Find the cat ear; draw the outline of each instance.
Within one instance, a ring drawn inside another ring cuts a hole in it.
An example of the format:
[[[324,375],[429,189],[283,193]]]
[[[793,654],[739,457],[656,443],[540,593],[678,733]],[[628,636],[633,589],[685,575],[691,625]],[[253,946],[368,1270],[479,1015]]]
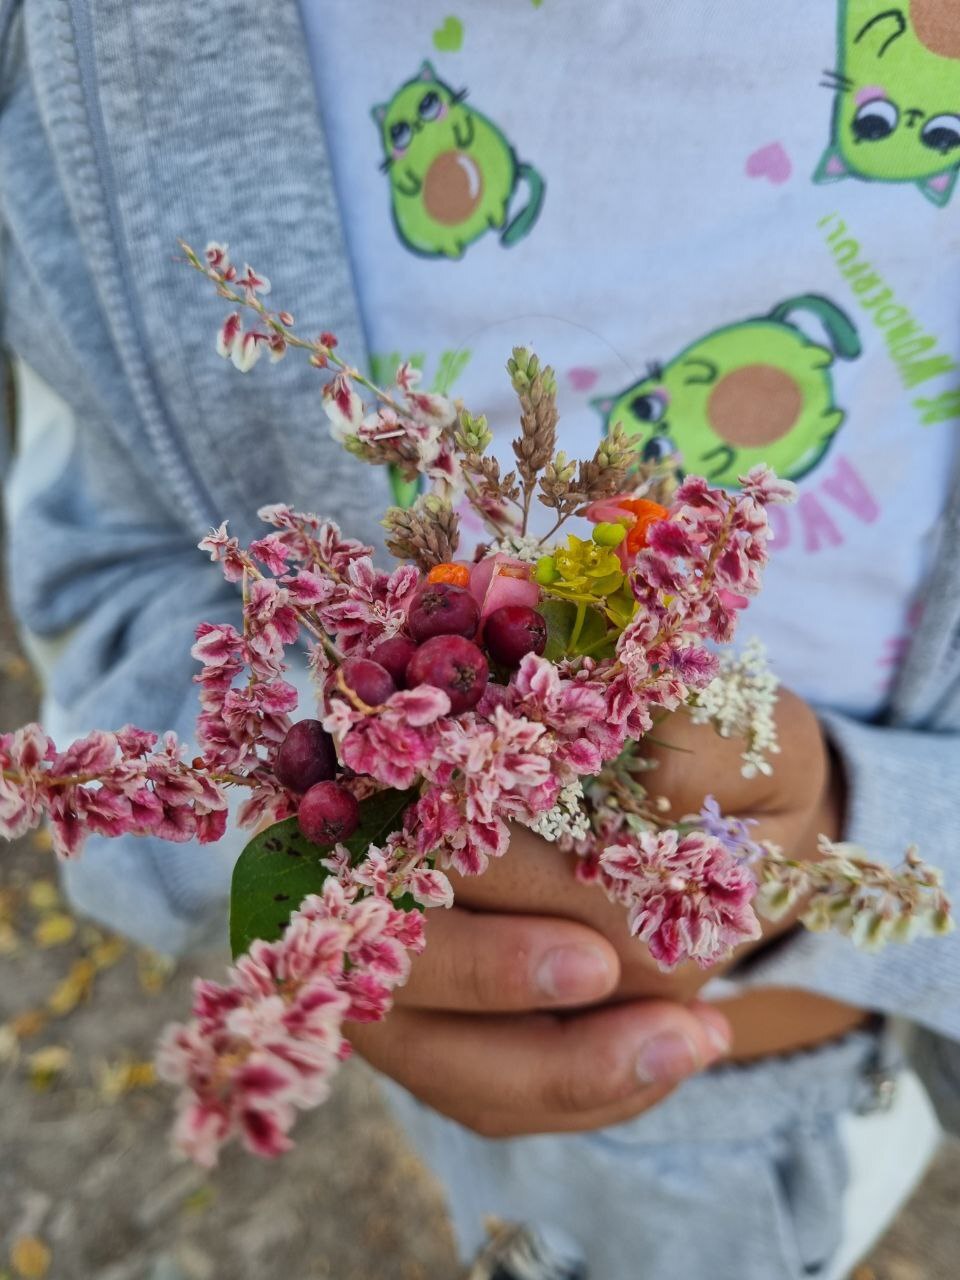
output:
[[[429,60],[424,60],[419,71],[419,80],[432,82],[437,80],[437,76],[434,68],[432,64]]]
[[[917,184],[923,195],[934,204],[939,207],[943,207],[949,202],[958,179],[958,171],[954,169],[945,173],[941,173],[921,181]]]
[[[606,417],[611,413],[616,401],[614,397],[610,396],[591,398],[589,402],[592,408],[596,409],[600,414]]]
[[[378,104],[371,108],[371,116],[377,125],[382,125],[386,117],[388,108],[386,104]]]
[[[842,180],[850,175],[849,167],[835,144],[831,144],[824,153],[813,176],[814,184],[826,184]]]
[[[854,38],[854,43],[872,52],[878,59],[883,57],[890,46],[906,33],[908,25],[906,16],[900,8],[892,7],[871,17],[861,28]]]

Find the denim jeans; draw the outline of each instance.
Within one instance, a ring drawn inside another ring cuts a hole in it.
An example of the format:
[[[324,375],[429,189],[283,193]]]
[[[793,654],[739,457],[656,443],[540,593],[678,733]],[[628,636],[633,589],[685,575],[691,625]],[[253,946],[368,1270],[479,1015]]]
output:
[[[470,1258],[483,1241],[485,1216],[536,1224],[552,1240],[586,1261],[591,1280],[789,1280],[802,1277],[829,1277],[844,1232],[843,1205],[848,1169],[840,1118],[888,1106],[898,1073],[885,1037],[864,1030],[817,1049],[743,1066],[725,1065],[686,1082],[657,1107],[630,1122],[595,1132],[488,1141],[432,1111],[391,1082],[384,1082],[388,1098],[416,1148],[443,1185],[463,1256]]]

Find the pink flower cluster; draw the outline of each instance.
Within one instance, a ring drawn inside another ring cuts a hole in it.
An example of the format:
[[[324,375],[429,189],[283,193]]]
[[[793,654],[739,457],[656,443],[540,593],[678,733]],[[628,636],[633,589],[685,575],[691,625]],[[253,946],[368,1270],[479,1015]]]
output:
[[[644,608],[641,623],[650,615],[658,619],[667,634],[685,633],[729,643],[736,629],[737,613],[761,587],[760,573],[768,558],[770,532],[765,506],[791,500],[795,486],[779,479],[765,466],[757,465],[741,480],[742,490],[735,496],[711,487],[699,476],[688,477],[677,491],[669,517],[650,526],[647,546],[638,556],[633,577],[635,594]]]
[[[158,750],[158,735],[129,726],[114,733],[95,731],[60,753],[38,725],[30,724],[12,734],[0,735],[0,836],[10,840],[35,827],[47,816],[57,854],[65,858],[77,856],[87,835],[149,835],[178,843],[194,839],[204,843],[219,840],[225,831],[227,806],[223,787],[214,775],[184,763],[184,752],[173,734],[166,734]]]
[[[392,990],[407,978],[411,953],[422,951],[424,936],[421,913],[399,911],[381,896],[357,898],[357,891],[331,876],[320,895],[309,896],[294,914],[280,941],[257,941],[229,972],[227,984],[199,980],[195,985],[193,1021],[168,1027],[159,1050],[158,1069],[163,1079],[181,1088],[174,1136],[175,1148],[206,1168],[215,1165],[222,1145],[237,1137],[254,1154],[276,1158],[292,1145],[289,1134],[299,1110],[317,1106],[328,1096],[331,1076],[349,1053],[342,1022],[383,1019],[390,1006]]]
[[[717,838],[697,830],[681,836],[673,830],[632,834],[621,843],[609,845],[600,853],[599,864],[609,895],[628,908],[630,932],[648,944],[652,956],[664,969],[671,969],[684,960],[693,960],[702,967],[710,967],[740,944],[760,937],[760,924],[751,904],[757,892],[756,881],[748,865]]]
[[[415,566],[377,569],[367,546],[343,537],[336,525],[278,504],[260,512],[271,531],[245,549],[221,526],[200,543],[242,593],[242,626],[202,623],[192,652],[199,664],[198,758],[187,765],[175,740],[131,730],[90,736],[60,754],[35,726],[0,739],[0,831],[15,836],[49,816],[60,853],[73,855],[87,831],[215,840],[225,828],[227,785],[248,789],[239,821],[250,825],[295,814],[303,797],[280,781],[279,753],[292,725],[298,695],[284,677],[290,647],[307,639],[318,687],[322,728],[334,740],[338,788],[356,802],[384,789],[411,793],[400,822],[357,860],[341,845],[328,854],[325,892],[302,903],[279,942],[255,942],[222,985],[199,983],[192,1022],[167,1033],[161,1057],[165,1077],[183,1086],[177,1141],[182,1150],[206,1165],[232,1136],[265,1156],[285,1150],[297,1111],[324,1099],[332,1072],[347,1051],[343,1021],[382,1018],[423,937],[422,914],[396,905],[450,906],[453,896],[447,872],[476,875],[508,849],[511,821],[560,829],[582,786],[649,730],[657,713],[677,707],[713,678],[717,664],[704,642],[729,640],[741,605],[756,591],[767,550],[765,504],[783,495],[767,472],[748,475],[738,496],[711,490],[699,479],[684,482],[667,517],[655,524],[628,577],[639,605],[635,617],[617,636],[614,656],[549,659],[531,652],[485,681],[479,700],[455,715],[448,692],[427,682],[405,689],[402,676],[379,706],[352,695],[341,676],[347,659],[370,659],[377,644],[399,637],[416,647],[410,612],[425,583]],[[705,966],[757,932],[754,877],[739,856],[711,834],[637,834],[616,823],[582,843],[583,869],[629,910],[630,926],[665,968],[690,958]],[[529,564],[500,553],[472,568],[468,581],[481,619],[469,647],[480,657],[488,618],[505,604],[529,610],[541,600]],[[361,435],[347,380],[328,399]],[[408,397],[416,397],[410,370],[398,375]],[[424,397],[416,411],[427,420],[435,407]]]

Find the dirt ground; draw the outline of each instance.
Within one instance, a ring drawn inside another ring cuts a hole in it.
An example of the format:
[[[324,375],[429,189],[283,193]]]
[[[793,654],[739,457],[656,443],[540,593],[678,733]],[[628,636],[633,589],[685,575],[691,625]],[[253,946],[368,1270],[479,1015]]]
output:
[[[187,1012],[194,961],[177,971],[71,917],[57,893],[54,860],[42,839],[0,849],[0,1280],[420,1280],[457,1280],[458,1270],[440,1195],[387,1119],[363,1064],[351,1064],[341,1073],[332,1102],[298,1124],[296,1151],[276,1166],[231,1151],[212,1177],[173,1161],[166,1150],[171,1096],[153,1081],[149,1062],[158,1029]],[[950,1146],[857,1280],[956,1280],[960,1273],[960,1147]],[[35,700],[33,681],[0,606],[0,731],[31,717]],[[203,971],[216,975],[226,956],[203,959]]]

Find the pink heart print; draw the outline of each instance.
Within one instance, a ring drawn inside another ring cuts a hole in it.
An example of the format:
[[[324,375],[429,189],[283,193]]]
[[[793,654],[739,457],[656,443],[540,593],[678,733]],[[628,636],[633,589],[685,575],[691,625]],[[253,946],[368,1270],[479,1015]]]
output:
[[[753,178],[765,178],[774,185],[781,185],[791,177],[793,167],[790,158],[782,144],[776,141],[759,148],[748,156],[745,167],[746,174]]]
[[[567,376],[572,389],[579,392],[585,392],[591,390],[599,379],[598,370],[587,367],[573,367],[568,370]]]

